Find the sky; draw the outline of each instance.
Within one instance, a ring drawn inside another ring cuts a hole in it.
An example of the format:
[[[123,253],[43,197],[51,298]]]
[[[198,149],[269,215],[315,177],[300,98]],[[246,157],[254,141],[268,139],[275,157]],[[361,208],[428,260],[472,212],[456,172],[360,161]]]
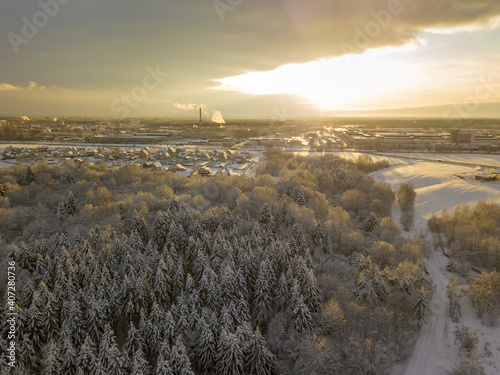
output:
[[[150,0],[143,2],[128,0],[44,0],[34,1],[0,0],[0,115],[89,116],[137,117],[146,116],[197,116],[197,108],[201,107],[205,116],[285,118],[379,111],[402,108],[399,114],[419,112],[417,107],[439,106],[434,114],[445,117],[500,116],[500,1],[496,0],[217,0]]]

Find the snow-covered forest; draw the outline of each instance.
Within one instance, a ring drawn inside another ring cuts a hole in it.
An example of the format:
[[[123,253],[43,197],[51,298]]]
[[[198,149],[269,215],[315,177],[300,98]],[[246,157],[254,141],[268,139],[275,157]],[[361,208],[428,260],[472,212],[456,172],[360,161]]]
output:
[[[256,177],[187,178],[170,173],[145,171],[133,164],[122,168],[72,163],[51,167],[41,163],[29,168],[18,166],[0,170],[1,267],[9,260],[17,262],[17,364],[15,374],[382,374],[395,362],[409,356],[418,332],[427,319],[431,288],[424,259],[431,249],[423,238],[405,238],[389,211],[396,197],[388,185],[375,182],[367,173],[386,166],[385,162],[373,163],[364,156],[354,163],[331,155],[313,158],[269,152]],[[3,323],[0,344],[5,354],[7,325]],[[10,373],[2,357],[2,373]],[[5,279],[0,293],[5,300]],[[3,317],[7,305],[4,301],[0,313]]]

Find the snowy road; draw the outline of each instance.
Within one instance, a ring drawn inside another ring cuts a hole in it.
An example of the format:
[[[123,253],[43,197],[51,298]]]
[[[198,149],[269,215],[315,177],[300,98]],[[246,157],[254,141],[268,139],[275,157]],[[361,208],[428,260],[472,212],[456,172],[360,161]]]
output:
[[[448,360],[446,346],[445,342],[447,334],[447,319],[449,302],[446,293],[446,288],[448,281],[445,275],[445,269],[447,262],[447,258],[440,253],[435,252],[428,261],[428,269],[432,278],[432,282],[436,289],[432,300],[429,307],[430,313],[430,317],[428,322],[422,329],[413,353],[407,362],[403,373],[404,375],[445,374],[448,369],[452,368],[453,364]]]

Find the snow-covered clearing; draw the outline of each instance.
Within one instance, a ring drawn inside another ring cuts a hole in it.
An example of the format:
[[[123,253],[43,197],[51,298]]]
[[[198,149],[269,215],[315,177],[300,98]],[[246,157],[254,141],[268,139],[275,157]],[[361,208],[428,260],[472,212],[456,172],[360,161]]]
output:
[[[436,289],[430,305],[431,314],[428,324],[423,327],[419,336],[413,353],[410,358],[392,368],[390,375],[443,375],[459,364],[466,354],[461,353],[455,342],[454,330],[458,326],[467,326],[478,332],[479,340],[477,348],[482,357],[482,365],[488,375],[500,374],[500,327],[489,327],[482,324],[481,320],[477,319],[475,312],[466,298],[462,297],[462,318],[458,324],[453,323],[448,314],[448,299],[446,293],[446,287],[451,276],[446,267],[448,261],[440,251],[435,251],[428,261],[428,268]],[[462,203],[473,203],[483,200],[500,203],[500,181],[488,182],[460,179],[453,175],[460,173],[472,173],[475,167],[446,163],[440,156],[439,162],[412,160],[394,156],[388,158],[391,163],[389,168],[373,173],[374,178],[378,181],[388,183],[394,188],[404,182],[412,182],[417,193],[414,234],[427,231],[427,221],[432,214],[439,214],[443,209],[450,210]],[[478,155],[470,155],[470,160],[465,159],[465,155],[460,155],[460,162],[475,164]],[[485,350],[485,343],[490,343],[491,356]],[[459,161],[455,158],[452,163]]]
[[[384,155],[396,157],[401,157],[414,158],[428,160],[432,160],[444,162],[459,163],[469,164],[484,165],[494,167],[500,167],[500,155],[494,154],[484,154],[462,153],[443,154],[429,153],[397,153],[383,154],[383,153],[379,155]]]

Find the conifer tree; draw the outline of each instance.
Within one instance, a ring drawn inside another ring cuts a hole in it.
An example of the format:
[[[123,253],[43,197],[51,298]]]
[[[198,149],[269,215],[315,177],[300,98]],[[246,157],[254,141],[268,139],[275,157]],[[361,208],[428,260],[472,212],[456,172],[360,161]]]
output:
[[[154,227],[152,238],[154,244],[155,244],[157,252],[162,252],[164,246],[165,246],[169,233],[169,229],[170,225],[169,220],[167,213],[159,211],[157,214],[156,221]]]
[[[296,223],[293,225],[290,242],[290,247],[292,252],[292,256],[306,256],[306,251],[307,245],[302,229],[300,225]]]
[[[54,341],[50,341],[45,348],[45,352],[43,356],[42,365],[42,371],[44,375],[58,375],[62,374],[61,367],[59,352],[59,348]]]
[[[156,300],[159,304],[165,308],[169,306],[171,301],[171,297],[169,293],[171,289],[171,282],[170,275],[168,271],[167,266],[163,260],[164,259],[160,259],[158,265],[155,275],[153,289]]]
[[[182,341],[181,337],[178,337],[175,344],[172,348],[171,353],[170,365],[174,374],[185,375],[194,375],[194,372],[192,371],[191,364],[189,357],[188,357],[186,349]]]
[[[96,363],[97,361],[95,349],[95,345],[91,338],[91,337],[88,333],[82,345],[76,358],[76,362],[77,368],[82,370],[83,374],[88,375],[94,374],[94,370],[96,369]]]
[[[69,375],[74,375],[76,372],[76,352],[72,342],[69,330],[63,328],[60,339],[61,345],[60,357],[61,365],[61,370],[62,374]],[[66,322],[66,326],[69,328],[69,326]],[[70,320],[65,320],[65,322],[69,321]]]
[[[417,325],[420,330],[423,325],[427,323],[427,318],[429,314],[428,302],[425,290],[423,286],[419,292],[418,292],[414,307],[414,311],[417,322]]]
[[[26,177],[25,179],[26,185],[30,185],[32,183],[36,183],[36,176],[33,167],[29,166],[26,169]]]
[[[168,360],[161,360],[159,359],[157,363],[155,375],[175,375],[171,368],[170,363]]]
[[[35,349],[32,341],[28,335],[24,335],[23,339],[19,342],[19,363],[20,367],[26,369],[26,373],[31,373],[35,374],[39,372],[40,367],[38,357],[40,351],[35,351]]]
[[[123,347],[123,351],[127,356],[128,358],[132,359],[139,350],[143,353],[145,348],[145,343],[143,338],[135,327],[133,323],[134,322],[130,322],[126,341]]]
[[[378,221],[377,215],[373,212],[371,212],[364,222],[364,229],[366,232],[370,232],[374,231],[377,225]]]
[[[265,202],[261,209],[259,217],[259,223],[264,226],[269,224],[271,220],[271,213],[267,204]]]
[[[120,375],[124,374],[123,367],[121,360],[121,354],[118,348],[115,338],[114,333],[109,324],[106,324],[105,329],[100,342],[99,349],[98,358],[106,374],[113,375]]]
[[[303,287],[303,291],[304,301],[309,308],[311,312],[318,312],[321,304],[321,298],[319,290],[317,286],[316,279],[312,269],[309,269],[306,278],[305,283]]]
[[[175,375],[170,364],[171,354],[171,348],[168,342],[165,341],[160,344],[158,358],[156,364],[156,375]]]
[[[373,283],[373,279],[370,277],[370,273],[365,271],[360,272],[358,277],[358,281],[353,291],[358,301],[364,301],[369,302],[377,301],[377,294]]]
[[[254,293],[254,316],[259,325],[264,325],[268,319],[271,307],[272,300],[271,291],[271,286],[269,282],[269,270],[267,264],[265,260],[263,260],[260,265],[258,277],[256,281]]]
[[[312,318],[311,313],[309,309],[305,303],[304,303],[302,295],[300,295],[296,304],[292,312],[295,324],[295,328],[297,332],[301,333],[305,333],[309,332],[312,328]]]
[[[245,360],[245,373],[257,375],[278,375],[276,358],[267,347],[265,341],[260,332],[258,326],[255,332],[251,337],[248,349],[248,354]]]
[[[196,342],[195,352],[197,360],[199,370],[203,373],[209,374],[215,372],[215,364],[217,352],[217,345],[216,340],[210,326],[203,317],[200,324],[198,336]]]
[[[313,235],[313,241],[315,246],[319,249],[325,252],[325,236],[324,232],[320,223],[318,223],[315,231]]]
[[[58,208],[56,214],[58,219],[61,220],[62,220],[67,216],[66,205],[64,201],[61,201],[58,206]]]
[[[243,373],[244,358],[241,344],[236,335],[226,331],[223,327],[222,329],[217,350],[217,357],[216,366],[217,374],[226,375],[239,375]]]
[[[131,368],[130,375],[149,375],[150,373],[150,369],[145,355],[141,348],[139,348],[139,349],[131,359],[132,365],[131,363]]]
[[[290,297],[290,293],[289,284],[291,284],[287,281],[285,273],[281,273],[281,275],[279,279],[276,291],[276,297],[275,302],[276,308],[280,311],[285,311],[288,305]]]
[[[456,278],[454,273],[448,284],[447,288],[447,292],[449,300],[449,313],[451,318],[453,322],[458,323],[460,319],[461,315],[461,310],[460,299],[461,291],[459,286],[459,282]]]
[[[134,230],[141,238],[142,242],[144,246],[149,242],[149,235],[147,229],[146,222],[141,213],[135,212],[134,215],[132,223],[132,230]]]
[[[162,332],[163,338],[169,345],[173,345],[173,342],[174,344],[177,333],[177,327],[174,319],[172,314],[170,310],[168,310],[164,315],[164,319],[161,326],[162,328]]]
[[[65,202],[65,211],[67,215],[74,215],[76,212],[76,204],[74,196],[71,190],[70,190],[67,195]]]

